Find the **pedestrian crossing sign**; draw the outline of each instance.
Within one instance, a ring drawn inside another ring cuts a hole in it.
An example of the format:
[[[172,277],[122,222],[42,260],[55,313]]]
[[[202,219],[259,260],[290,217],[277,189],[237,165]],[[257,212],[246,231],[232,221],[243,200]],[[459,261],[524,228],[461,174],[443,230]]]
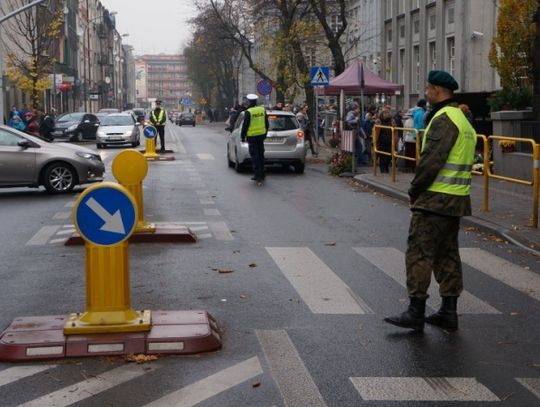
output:
[[[310,72],[311,81],[311,85],[328,85],[329,83],[329,67],[314,66],[316,67],[311,67]]]

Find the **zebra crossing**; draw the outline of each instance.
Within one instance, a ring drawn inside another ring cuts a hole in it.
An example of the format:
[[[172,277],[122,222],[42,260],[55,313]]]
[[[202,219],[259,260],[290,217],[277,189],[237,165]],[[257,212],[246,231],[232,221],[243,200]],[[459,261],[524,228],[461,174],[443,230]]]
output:
[[[299,343],[294,343],[286,328],[253,329],[260,351],[219,369],[204,377],[188,382],[179,379],[177,386],[147,394],[141,405],[154,407],[167,406],[194,406],[248,382],[266,377],[273,381],[284,404],[290,406],[324,406],[333,405],[319,389],[320,385],[304,359],[308,356],[298,351]],[[389,311],[362,299],[360,292],[355,292],[341,279],[337,270],[333,270],[317,255],[317,251],[308,247],[265,247],[265,251],[313,315],[326,315],[330,318],[341,315],[362,319],[374,315],[382,315]],[[485,402],[504,403],[506,398],[494,384],[482,377],[442,375],[436,376],[384,376],[384,367],[381,365],[381,375],[362,375],[362,365],[358,370],[344,380],[348,389],[370,405],[387,402],[431,402],[436,406],[446,402],[461,403]],[[174,361],[166,358],[153,363],[144,365],[130,364],[115,366],[103,373],[89,376],[85,379],[24,402],[23,406],[65,406],[75,404],[153,374]],[[540,289],[540,280],[535,272],[478,248],[463,248],[461,252],[464,264],[504,285],[518,294],[538,302]],[[369,265],[383,277],[390,277],[398,288],[404,285],[404,253],[393,247],[350,247],[350,254],[359,260],[359,268]],[[50,364],[37,365],[7,366],[0,372],[0,395],[3,387],[22,381],[26,384],[40,381],[47,372],[62,369],[62,365]],[[490,304],[479,293],[467,292],[462,295],[459,312],[465,314],[492,315],[496,318],[505,312]],[[540,405],[540,377],[515,377],[509,376],[506,380]],[[439,307],[436,301],[429,304],[434,308]],[[252,386],[242,386],[244,392]],[[432,296],[438,298],[436,291]]]

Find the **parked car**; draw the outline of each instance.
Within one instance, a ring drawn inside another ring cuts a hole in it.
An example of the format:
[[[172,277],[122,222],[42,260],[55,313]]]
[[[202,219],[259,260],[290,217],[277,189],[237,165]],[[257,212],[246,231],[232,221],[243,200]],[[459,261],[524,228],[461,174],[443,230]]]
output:
[[[103,108],[98,111],[98,113],[120,113],[120,109],[114,108]]]
[[[137,121],[140,123],[144,123],[145,117],[146,117],[145,110],[141,108],[134,108],[132,111],[135,116]]]
[[[293,112],[277,111],[268,110],[267,112],[269,123],[269,128],[265,142],[265,163],[270,165],[273,164],[280,164],[286,166],[292,165],[297,173],[303,173],[305,168],[305,160],[306,152],[305,147],[304,134]],[[233,167],[239,172],[251,164],[251,160],[248,149],[248,144],[241,141],[240,133],[245,112],[242,112],[237,119],[233,130],[230,134],[227,144],[227,159],[229,167]]]
[[[185,113],[180,113],[178,117],[177,116],[176,124],[180,126],[185,125],[192,125],[194,128],[196,124],[195,114],[187,112]]]
[[[0,126],[0,187],[38,187],[42,185],[51,193],[58,193],[70,191],[76,185],[103,181],[103,176],[105,168],[100,156],[90,149],[67,143],[53,143],[42,138],[29,135],[6,126]]]
[[[101,122],[97,134],[96,143],[98,148],[104,148],[106,145],[131,144],[134,148],[140,144],[140,137],[142,130],[142,124],[137,122],[131,113],[112,113],[104,117]]]
[[[55,126],[55,130],[53,134],[54,139],[67,139],[70,141],[81,141],[84,139],[95,139],[97,129],[99,125],[99,120],[94,114],[82,112],[77,112],[73,113],[69,113],[61,115],[56,119]]]

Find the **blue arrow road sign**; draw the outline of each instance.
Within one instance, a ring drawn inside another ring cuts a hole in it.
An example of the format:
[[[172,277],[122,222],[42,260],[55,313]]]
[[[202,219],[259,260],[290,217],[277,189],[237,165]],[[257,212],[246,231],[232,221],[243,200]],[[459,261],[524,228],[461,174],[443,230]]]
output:
[[[97,245],[107,246],[117,244],[128,238],[131,234],[136,224],[136,211],[133,199],[126,190],[126,192],[122,191],[123,187],[118,187],[114,184],[110,185],[104,184],[100,184],[85,191],[81,197],[75,209],[75,218],[76,226],[82,237],[86,240]]]
[[[157,129],[153,126],[146,126],[143,131],[144,136],[149,139],[155,138],[157,134]]]
[[[325,67],[315,66],[310,68],[311,85],[328,85],[329,83],[329,67]]]

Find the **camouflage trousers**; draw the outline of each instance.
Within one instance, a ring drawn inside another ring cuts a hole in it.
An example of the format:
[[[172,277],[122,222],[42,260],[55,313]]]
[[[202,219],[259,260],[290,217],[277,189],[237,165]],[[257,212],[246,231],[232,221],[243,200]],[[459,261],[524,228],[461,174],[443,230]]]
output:
[[[459,251],[458,237],[460,218],[443,216],[431,213],[419,211],[413,211],[408,238],[408,246],[406,254],[406,266],[407,288],[409,296],[424,299],[428,297],[427,293],[431,280],[432,270],[439,287],[440,296],[459,296],[463,289],[462,266]]]

